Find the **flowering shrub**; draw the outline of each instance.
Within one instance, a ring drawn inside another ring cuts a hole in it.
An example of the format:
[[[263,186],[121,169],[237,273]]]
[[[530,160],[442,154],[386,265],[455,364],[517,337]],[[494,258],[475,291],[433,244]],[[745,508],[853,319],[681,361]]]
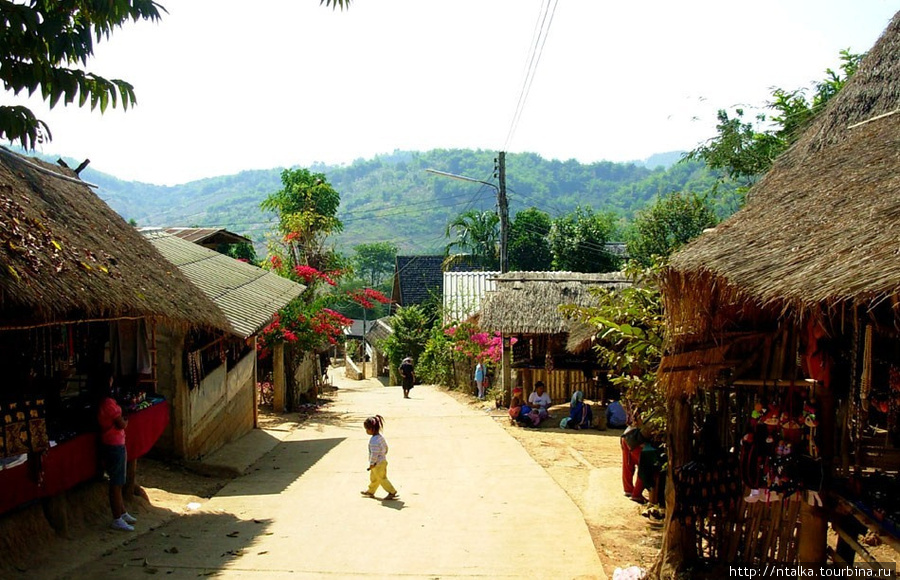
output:
[[[315,290],[319,280],[335,287],[335,278],[343,274],[338,269],[324,274],[311,266],[303,265],[294,267],[293,273],[307,283],[307,290],[297,299],[273,316],[273,321],[259,334],[258,347],[261,357],[265,358],[274,344],[281,342],[294,343],[301,351],[313,351],[325,346],[337,344],[343,337],[343,329],[352,324],[352,320],[327,306],[347,298],[363,304],[372,300],[389,304],[391,300],[376,290],[368,289],[345,296],[334,294],[320,294]]]
[[[375,289],[366,288],[362,290],[348,295],[349,299],[355,302],[364,308],[371,309],[375,306],[374,302],[379,302],[383,304],[391,304],[391,299]]]
[[[462,323],[445,328],[444,332],[451,340],[453,344],[452,348],[456,351],[464,354],[476,362],[489,363],[499,363],[502,357],[502,336],[500,332],[489,333],[480,331],[476,326],[470,323]],[[515,344],[517,340],[514,336],[511,340],[511,344]]]
[[[500,363],[502,356],[502,336],[499,332],[491,333],[481,331],[475,324],[464,322],[435,330],[427,341],[421,364],[423,374],[430,373],[431,380],[452,388],[470,386],[475,364],[481,362],[490,368]],[[513,337],[512,344],[517,341]]]

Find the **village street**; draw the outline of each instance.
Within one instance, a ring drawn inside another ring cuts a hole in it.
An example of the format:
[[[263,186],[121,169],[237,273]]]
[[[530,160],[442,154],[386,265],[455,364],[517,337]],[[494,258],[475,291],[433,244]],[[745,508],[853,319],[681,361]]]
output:
[[[442,390],[427,386],[415,387],[409,400],[403,399],[399,387],[384,387],[376,380],[357,381],[339,380],[339,390],[327,412],[311,416],[254,465],[247,474],[232,481],[196,511],[125,543],[102,557],[66,574],[65,578],[145,578],[149,572],[175,578],[217,577],[232,578],[438,578],[461,577],[510,578],[606,578],[582,513],[544,469],[484,411],[463,405]],[[367,439],[362,423],[366,416],[378,413],[386,419],[383,434],[390,445],[389,476],[400,492],[397,500],[366,499],[358,493],[367,485]]]

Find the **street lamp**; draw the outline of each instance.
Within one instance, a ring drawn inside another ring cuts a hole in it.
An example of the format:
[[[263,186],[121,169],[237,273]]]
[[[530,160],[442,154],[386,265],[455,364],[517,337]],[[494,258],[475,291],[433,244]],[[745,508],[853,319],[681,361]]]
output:
[[[431,169],[425,169],[426,172],[440,176],[469,182],[478,183],[489,186],[495,189],[497,193],[500,223],[500,272],[505,274],[508,270],[507,250],[509,221],[508,210],[508,204],[506,194],[505,167],[505,152],[499,152],[497,161],[499,172],[499,186],[489,182],[469,177]]]

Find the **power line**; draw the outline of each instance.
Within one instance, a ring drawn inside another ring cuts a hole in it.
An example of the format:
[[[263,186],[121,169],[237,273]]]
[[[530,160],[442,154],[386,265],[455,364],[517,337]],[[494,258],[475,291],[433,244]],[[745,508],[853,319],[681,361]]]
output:
[[[546,0],[542,7],[538,20],[541,25],[536,27],[527,68],[524,76],[523,83],[512,119],[502,150],[506,152],[516,130],[527,100],[534,78],[553,19],[559,0],[552,0],[552,10],[550,6],[551,0]]]

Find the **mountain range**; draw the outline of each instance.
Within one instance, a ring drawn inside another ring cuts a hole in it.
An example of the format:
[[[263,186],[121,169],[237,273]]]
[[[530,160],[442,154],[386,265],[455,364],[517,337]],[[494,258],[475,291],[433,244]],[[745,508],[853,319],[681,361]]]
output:
[[[339,214],[345,228],[333,241],[340,251],[350,251],[355,243],[394,242],[402,253],[418,254],[440,252],[446,244],[446,223],[469,208],[481,210],[497,207],[495,187],[436,176],[424,170],[433,169],[496,184],[494,151],[459,149],[436,149],[425,152],[399,151],[339,166],[315,165],[308,169],[324,175],[341,196]],[[624,163],[602,162],[583,164],[575,160],[547,160],[534,153],[511,153],[506,156],[507,186],[511,220],[520,209],[535,207],[555,217],[567,214],[579,206],[590,206],[596,211],[613,211],[626,223],[658,196],[675,191],[717,192],[720,214],[730,213],[726,186],[721,184],[720,176],[698,161],[681,161],[683,152],[661,153],[642,161]],[[274,216],[259,209],[264,197],[281,189],[281,168],[246,171],[168,187],[125,180],[88,168],[80,174],[87,181],[98,185],[97,194],[126,219],[135,220],[139,226],[172,226],[221,227],[249,237],[261,249],[275,222]]]

